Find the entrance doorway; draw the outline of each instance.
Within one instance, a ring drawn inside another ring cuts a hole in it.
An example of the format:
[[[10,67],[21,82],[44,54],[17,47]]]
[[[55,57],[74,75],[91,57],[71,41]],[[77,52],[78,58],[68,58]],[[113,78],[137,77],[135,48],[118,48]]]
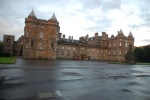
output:
[[[81,60],[84,60],[84,55],[81,54]]]

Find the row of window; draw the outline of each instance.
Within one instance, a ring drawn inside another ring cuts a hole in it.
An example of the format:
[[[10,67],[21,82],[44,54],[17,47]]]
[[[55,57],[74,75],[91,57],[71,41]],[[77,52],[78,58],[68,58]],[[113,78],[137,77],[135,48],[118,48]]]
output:
[[[120,41],[119,46],[122,46],[122,43]],[[125,47],[128,47],[128,43],[127,44],[126,42]],[[116,43],[115,42],[113,47],[116,47]],[[109,44],[109,47],[111,47],[111,44]]]
[[[43,49],[43,43],[41,41],[38,45],[38,49]],[[31,44],[30,44],[32,48],[34,45],[34,40],[31,40]],[[25,48],[29,48],[29,43],[27,41]],[[54,44],[53,41],[50,45],[51,48],[54,48]]]
[[[39,35],[40,38],[43,38],[44,37],[44,33],[42,32],[40,32]],[[25,33],[26,37],[29,37],[29,31],[28,31]]]

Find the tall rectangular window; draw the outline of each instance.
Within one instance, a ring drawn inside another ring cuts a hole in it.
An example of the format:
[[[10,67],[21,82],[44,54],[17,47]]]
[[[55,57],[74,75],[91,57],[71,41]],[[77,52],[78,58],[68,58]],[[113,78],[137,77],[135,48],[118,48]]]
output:
[[[68,47],[68,50],[70,50],[70,47]]]
[[[111,47],[111,43],[109,43],[109,47]]]
[[[28,48],[28,43],[26,43],[26,48]]]
[[[29,37],[29,33],[30,32],[26,31],[26,37]]]
[[[120,47],[121,45],[121,41],[119,45]]]
[[[122,52],[120,50],[120,56]]]
[[[116,43],[114,43],[114,47],[116,47]]]
[[[31,40],[31,47],[35,46],[34,45],[34,40]]]
[[[40,38],[43,38],[44,33],[42,32],[40,32]]]
[[[128,45],[128,43],[126,43],[126,48]]]
[[[114,54],[115,56],[115,52],[114,50]]]
[[[39,45],[39,49],[43,49],[42,42],[40,42]]]
[[[54,43],[52,42],[51,44],[51,48],[54,48]]]

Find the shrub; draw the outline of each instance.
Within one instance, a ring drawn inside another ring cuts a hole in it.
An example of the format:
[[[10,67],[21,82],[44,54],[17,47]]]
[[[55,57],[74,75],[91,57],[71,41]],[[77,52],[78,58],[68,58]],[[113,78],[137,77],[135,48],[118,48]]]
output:
[[[10,57],[12,55],[9,53],[0,53],[0,57]]]

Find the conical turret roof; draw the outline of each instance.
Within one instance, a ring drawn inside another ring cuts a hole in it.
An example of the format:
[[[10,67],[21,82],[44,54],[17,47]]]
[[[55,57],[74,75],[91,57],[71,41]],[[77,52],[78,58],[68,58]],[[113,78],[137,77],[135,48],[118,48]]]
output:
[[[131,34],[131,30],[128,36],[131,37],[133,37],[132,32]]]
[[[121,34],[119,35],[123,35],[123,32],[121,28],[119,33]]]
[[[51,19],[56,20],[57,20],[54,12],[51,18]]]
[[[29,16],[34,17],[36,17],[33,9],[30,14],[29,12]]]

